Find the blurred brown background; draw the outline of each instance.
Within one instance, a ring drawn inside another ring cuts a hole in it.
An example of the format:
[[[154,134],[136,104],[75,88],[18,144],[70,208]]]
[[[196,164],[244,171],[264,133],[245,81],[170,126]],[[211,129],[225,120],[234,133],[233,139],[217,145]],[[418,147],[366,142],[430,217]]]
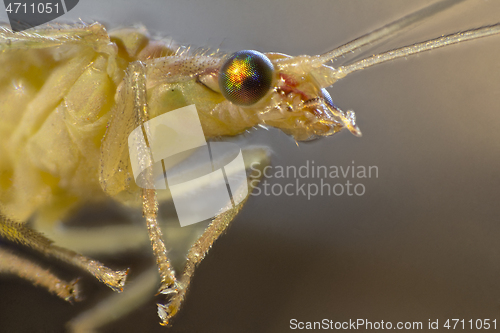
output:
[[[298,144],[278,131],[256,131],[247,137],[251,143],[269,145],[274,152],[272,165],[304,165],[308,159],[318,165],[376,165],[379,170],[379,178],[353,181],[365,184],[366,192],[363,196],[317,196],[309,200],[302,196],[260,196],[252,198],[224,237],[220,239],[197,271],[185,305],[171,329],[160,328],[156,314],[155,299],[118,322],[103,328],[102,332],[288,332],[291,318],[303,321],[366,319],[373,321],[421,321],[426,325],[428,320],[500,318],[500,207],[498,203],[500,188],[500,62],[500,36],[453,46],[370,68],[342,80],[329,89],[335,103],[344,110],[354,109],[364,137],[357,138],[346,132],[319,141]],[[281,52],[293,55],[322,53],[435,1],[364,0],[360,1],[318,0],[309,1],[285,0],[234,2],[229,0],[165,1],[82,1],[64,18],[102,21],[112,27],[141,23],[154,32],[165,34],[182,43],[234,51],[244,49]],[[0,277],[0,332],[63,332],[65,322],[111,292],[88,278],[83,279],[87,301],[71,306],[27,283],[8,277]],[[386,42],[366,47],[336,64],[441,35],[500,22],[500,1],[471,0],[457,6]],[[133,261],[137,271],[147,266],[148,253],[101,259],[118,267],[126,267]],[[54,263],[62,273],[71,278],[81,274]],[[285,184],[287,180],[271,178],[267,182]]]

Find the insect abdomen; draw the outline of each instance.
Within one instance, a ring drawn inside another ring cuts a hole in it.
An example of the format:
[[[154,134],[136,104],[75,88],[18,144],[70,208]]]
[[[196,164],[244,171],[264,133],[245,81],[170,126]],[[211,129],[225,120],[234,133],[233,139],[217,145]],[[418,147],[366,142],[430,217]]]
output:
[[[0,200],[2,212],[8,216],[20,220],[26,220],[38,207],[69,207],[68,203],[103,195],[98,182],[99,149],[114,102],[116,87],[122,71],[116,60],[116,48],[110,43],[105,52],[97,52],[94,47],[83,44],[67,44],[43,49],[21,49],[9,50],[0,55],[1,62],[12,66],[10,71],[1,76],[0,96],[1,116],[8,121],[0,129],[0,140],[3,144],[0,148],[0,170],[2,182],[0,190]]]

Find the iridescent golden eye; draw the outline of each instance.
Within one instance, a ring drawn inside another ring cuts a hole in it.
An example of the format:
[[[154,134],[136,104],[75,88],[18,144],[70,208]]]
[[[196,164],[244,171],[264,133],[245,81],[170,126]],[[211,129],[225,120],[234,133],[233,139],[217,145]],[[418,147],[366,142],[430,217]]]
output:
[[[254,104],[262,98],[270,89],[272,82],[274,68],[270,60],[263,54],[259,52],[251,50],[242,50],[231,55],[222,66],[219,73],[219,87],[224,97],[231,102],[238,105],[250,105]]]

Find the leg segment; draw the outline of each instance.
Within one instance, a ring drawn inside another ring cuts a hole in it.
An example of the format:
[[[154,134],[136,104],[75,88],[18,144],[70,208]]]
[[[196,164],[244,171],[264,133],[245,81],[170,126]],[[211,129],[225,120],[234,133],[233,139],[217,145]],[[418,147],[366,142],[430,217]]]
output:
[[[31,261],[17,255],[8,250],[0,247],[0,274],[13,274],[30,282],[34,285],[38,285],[43,287],[51,293],[56,295],[65,300],[70,302],[75,301],[79,301],[79,290],[76,279],[70,282],[63,281],[49,271],[36,264]]]
[[[52,241],[46,238],[41,234],[29,228],[25,224],[15,222],[0,216],[0,237],[23,245],[31,248],[45,255],[57,258],[72,265],[87,271],[100,281],[104,283],[112,289],[119,292],[123,290],[128,270],[124,271],[114,271],[97,261],[91,259],[72,251],[53,245]]]
[[[124,80],[118,89],[118,94],[115,108],[112,114],[112,118],[101,147],[101,184],[106,193],[112,195],[117,194],[133,186],[133,173],[131,169],[129,151],[127,143],[129,134],[140,125],[145,130],[143,124],[149,120],[149,116],[146,92],[146,69],[143,63],[138,61],[130,64],[127,70]],[[156,259],[161,281],[160,292],[167,292],[176,289],[175,273],[170,263],[164,243],[162,239],[162,234],[157,222],[158,208],[158,203],[154,186],[146,186],[151,189],[142,189],[143,216],[146,220],[149,236]],[[145,145],[139,145],[137,149],[141,150],[138,155],[152,161],[151,153]],[[154,184],[152,172],[149,168],[144,167],[144,182]],[[149,162],[141,159],[140,164]]]
[[[95,48],[97,52],[101,52],[109,48],[109,37],[104,27],[101,24],[95,23],[89,25],[83,24],[74,26],[64,25],[45,26],[41,28],[32,29],[22,32],[13,33],[11,29],[4,27],[0,27],[0,51],[15,49],[30,49],[45,48],[67,44],[87,45]]]
[[[161,282],[159,290],[159,293],[165,294],[176,293],[178,289],[177,282],[173,268],[167,255],[167,251],[164,243],[162,239],[162,232],[157,223],[158,203],[156,196],[156,191],[154,190],[143,189],[143,214],[146,220],[148,231],[152,246],[155,255],[159,273],[161,278]]]
[[[147,235],[143,234],[143,227],[134,225],[106,226],[88,229],[67,227],[61,223],[54,228],[47,228],[44,223],[37,223],[32,226],[37,230],[41,232],[60,246],[87,255],[103,254],[110,255],[126,252],[124,251],[136,251],[147,245],[148,241]]]
[[[250,163],[246,164],[247,170],[251,165],[254,173],[249,176],[248,183],[242,186],[249,186],[248,194],[239,204],[214,218],[205,231],[188,252],[187,261],[183,272],[178,282],[178,290],[174,293],[169,293],[161,292],[171,298],[167,304],[158,304],[158,315],[162,321],[161,324],[165,326],[170,324],[170,320],[179,310],[185,298],[189,286],[195,270],[198,265],[205,257],[215,242],[227,229],[236,216],[241,210],[248,199],[253,189],[257,184],[262,174],[262,169],[269,164],[268,150],[255,148],[250,150],[245,156]]]
[[[76,317],[69,322],[67,326],[71,332],[77,333],[82,332],[93,332],[97,329],[126,315],[132,310],[137,308],[149,300],[156,290],[158,282],[158,276],[156,267],[152,267],[144,272],[128,284],[126,289],[123,293],[117,294],[115,293]]]

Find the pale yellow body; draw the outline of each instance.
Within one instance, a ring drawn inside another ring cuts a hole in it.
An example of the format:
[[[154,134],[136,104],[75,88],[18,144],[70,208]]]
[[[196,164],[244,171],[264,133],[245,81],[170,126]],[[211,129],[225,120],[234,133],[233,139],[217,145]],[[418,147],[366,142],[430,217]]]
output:
[[[192,104],[196,105],[204,133],[207,138],[239,134],[258,124],[278,127],[298,140],[330,135],[345,127],[359,135],[352,112],[346,115],[339,109],[328,111],[323,99],[322,87],[332,84],[330,67],[312,64],[307,57],[297,58],[301,65],[297,68],[288,66],[288,62],[294,59],[280,54],[266,54],[277,67],[281,60],[283,69],[276,68],[273,79],[273,87],[258,103],[244,107],[233,104],[224,98],[217,87],[217,74],[224,57],[219,54],[180,52],[181,48],[157,41],[151,42],[143,29],[122,29],[108,35],[103,26],[97,23],[87,26],[40,30],[23,37],[4,31],[2,37],[10,39],[1,46],[0,62],[8,70],[0,74],[0,114],[3,120],[0,129],[0,209],[8,218],[24,221],[35,212],[45,216],[45,220],[57,221],[71,208],[83,201],[100,199],[109,195],[123,202],[135,201],[140,193],[133,179],[127,142],[128,136],[132,130],[146,121],[164,113]],[[138,106],[138,94],[145,94],[143,106]]]
[[[117,49],[108,39],[100,42],[103,53],[87,44],[71,44],[38,49],[24,49],[4,50],[0,57],[1,67],[9,69],[1,73],[0,94],[0,113],[2,121],[0,125],[0,202],[2,212],[12,218],[23,221],[32,215],[37,209],[51,206],[63,209],[80,200],[104,196],[99,184],[99,150],[113,106],[116,88],[123,76],[124,69],[117,56]],[[99,26],[92,26],[95,31],[107,37]]]
[[[130,63],[141,58],[148,66],[148,74],[151,78],[147,93],[150,117],[191,104],[197,104],[206,136],[234,135],[255,124],[256,120],[225,119],[212,112],[225,98],[196,82],[196,77],[184,77],[189,71],[183,73],[183,79],[178,82],[163,82],[156,72],[161,71],[170,62],[164,57],[173,54],[174,50],[158,42],[152,45],[144,31],[129,29],[120,30],[109,36],[100,24],[93,25],[66,30],[65,34],[71,37],[86,36],[81,42],[61,42],[49,47],[4,49],[0,56],[0,64],[4,69],[0,75],[0,207],[2,213],[13,219],[24,221],[37,211],[41,214],[49,214],[54,221],[76,204],[89,200],[99,200],[107,194],[115,196],[126,190],[131,193],[140,193],[131,178],[130,163],[128,159],[127,138],[131,130],[139,125],[135,120],[133,110],[126,114],[113,114],[121,111],[117,105],[117,100],[128,98],[117,93]],[[100,176],[102,167],[109,175]],[[178,57],[182,61],[189,64],[189,59]],[[218,58],[208,60],[217,65]],[[108,122],[111,127],[105,139]]]

